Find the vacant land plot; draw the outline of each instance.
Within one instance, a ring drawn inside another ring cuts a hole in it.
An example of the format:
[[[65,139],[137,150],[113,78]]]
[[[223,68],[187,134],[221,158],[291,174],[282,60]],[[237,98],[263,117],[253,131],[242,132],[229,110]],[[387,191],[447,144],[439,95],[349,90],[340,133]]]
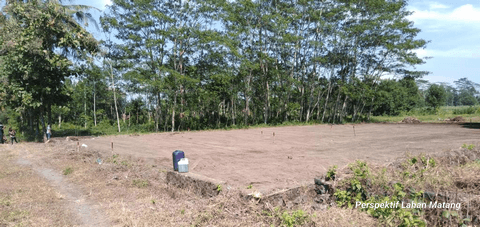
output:
[[[294,187],[306,183],[313,183],[313,178],[326,172],[329,166],[336,165],[342,167],[352,161],[360,159],[373,163],[382,164],[392,160],[406,153],[414,154],[440,152],[459,147],[465,143],[469,144],[473,143],[477,144],[480,140],[480,130],[467,128],[457,124],[360,124],[358,125],[324,125],[260,128],[243,130],[164,133],[136,136],[135,135],[89,138],[82,139],[80,143],[89,146],[83,149],[99,151],[107,155],[111,152],[111,142],[114,142],[114,152],[123,156],[128,156],[145,159],[146,161],[171,168],[172,164],[172,151],[177,150],[183,150],[190,162],[190,171],[212,178],[225,181],[227,185],[237,188],[245,188],[250,185],[261,192],[266,193],[281,189]]]

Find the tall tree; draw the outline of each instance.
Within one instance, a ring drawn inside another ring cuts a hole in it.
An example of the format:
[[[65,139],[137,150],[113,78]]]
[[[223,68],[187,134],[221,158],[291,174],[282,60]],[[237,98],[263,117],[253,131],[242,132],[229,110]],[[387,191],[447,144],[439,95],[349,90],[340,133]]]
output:
[[[76,62],[81,62],[97,51],[98,45],[97,41],[68,14],[63,9],[58,3],[52,2],[29,1],[25,2],[11,2],[2,9],[8,16],[2,16],[0,43],[2,47],[0,58],[1,64],[0,79],[1,77],[0,89],[4,95],[5,99],[0,100],[4,104],[9,105],[19,110],[28,112],[28,118],[35,118],[38,133],[39,123],[45,126],[44,113],[50,113],[53,105],[68,101],[68,94],[64,93],[64,82],[67,77],[81,73],[82,69],[72,61],[72,57],[76,58]],[[50,124],[50,114],[48,118]],[[33,130],[33,124],[30,125]]]

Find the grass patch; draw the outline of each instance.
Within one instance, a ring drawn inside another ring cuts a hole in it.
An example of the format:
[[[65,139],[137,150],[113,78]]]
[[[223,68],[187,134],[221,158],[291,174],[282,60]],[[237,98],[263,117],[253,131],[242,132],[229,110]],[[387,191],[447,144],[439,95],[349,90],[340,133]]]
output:
[[[73,168],[71,167],[67,167],[67,168],[63,170],[63,175],[68,175],[72,173],[73,173]]]
[[[478,114],[480,114],[480,107],[478,106],[473,107],[465,106],[459,106],[455,107],[449,106],[440,107],[437,111],[427,108],[417,108],[413,110],[408,112],[404,112],[397,116],[371,116],[371,122],[398,122],[402,121],[406,117],[414,117],[423,122],[443,122],[447,118],[452,118],[458,116],[462,116],[466,122],[470,122],[471,119],[473,123],[474,122],[478,122],[480,119]]]
[[[149,186],[150,185],[148,180],[140,179],[136,179],[132,180],[132,185],[133,185],[139,188],[144,188]]]
[[[309,222],[311,222],[310,217],[305,211],[301,210],[296,210],[298,211],[289,212],[285,211],[281,216],[282,224],[284,226],[290,227],[297,226],[302,226]]]

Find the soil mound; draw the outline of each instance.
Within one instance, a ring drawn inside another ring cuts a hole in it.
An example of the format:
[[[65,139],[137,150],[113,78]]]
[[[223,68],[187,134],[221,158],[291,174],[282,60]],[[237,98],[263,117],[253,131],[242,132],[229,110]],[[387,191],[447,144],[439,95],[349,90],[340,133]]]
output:
[[[465,120],[462,116],[458,116],[456,117],[455,117],[451,119],[446,119],[446,121],[453,122],[464,122]]]
[[[407,117],[403,119],[402,122],[402,123],[406,123],[410,124],[415,123],[420,123],[422,122],[417,119],[413,117]]]

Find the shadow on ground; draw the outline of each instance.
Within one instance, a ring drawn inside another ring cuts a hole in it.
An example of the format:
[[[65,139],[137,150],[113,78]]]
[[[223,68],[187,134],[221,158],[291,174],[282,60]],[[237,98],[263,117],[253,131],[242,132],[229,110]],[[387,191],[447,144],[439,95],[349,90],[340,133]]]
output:
[[[480,129],[480,123],[463,123],[459,125],[462,125],[462,127],[472,129]]]

